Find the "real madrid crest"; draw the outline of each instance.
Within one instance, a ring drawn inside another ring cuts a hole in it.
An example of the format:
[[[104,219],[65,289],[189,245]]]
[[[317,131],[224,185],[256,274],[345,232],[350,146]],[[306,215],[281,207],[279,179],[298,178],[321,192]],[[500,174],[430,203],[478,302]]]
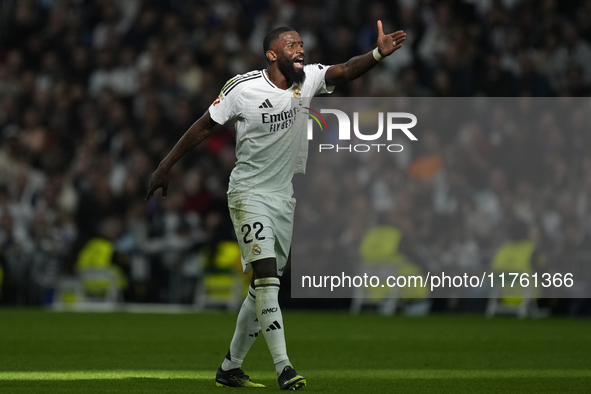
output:
[[[261,247],[257,244],[254,244],[253,246],[252,253],[255,255],[260,255],[262,251]]]
[[[301,88],[297,85],[293,87],[293,94],[295,98],[301,98]]]

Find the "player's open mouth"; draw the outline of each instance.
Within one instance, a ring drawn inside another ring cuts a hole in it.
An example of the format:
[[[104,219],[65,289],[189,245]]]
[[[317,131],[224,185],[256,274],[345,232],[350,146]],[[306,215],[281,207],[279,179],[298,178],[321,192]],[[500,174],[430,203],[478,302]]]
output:
[[[304,65],[304,57],[302,56],[298,56],[300,57],[295,58],[293,62],[294,66],[294,68],[299,69],[303,69]]]

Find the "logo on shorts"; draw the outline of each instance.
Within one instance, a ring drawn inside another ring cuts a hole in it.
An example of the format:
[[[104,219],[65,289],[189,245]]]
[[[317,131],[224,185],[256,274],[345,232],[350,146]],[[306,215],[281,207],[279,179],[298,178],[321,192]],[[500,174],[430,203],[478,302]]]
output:
[[[253,245],[253,249],[252,251],[254,255],[260,255],[262,251],[261,247],[257,244],[255,244]]]

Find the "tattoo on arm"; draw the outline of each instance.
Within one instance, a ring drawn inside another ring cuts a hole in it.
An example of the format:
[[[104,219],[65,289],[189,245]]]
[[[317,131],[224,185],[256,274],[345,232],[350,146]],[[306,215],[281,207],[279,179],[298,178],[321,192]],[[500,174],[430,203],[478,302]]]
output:
[[[207,123],[203,122],[203,125],[197,125],[194,130],[189,130],[185,135],[183,139],[183,143],[187,145],[189,149],[190,149],[198,145],[211,135],[211,130],[213,126]]]
[[[347,63],[348,66],[347,69],[349,75],[357,76],[358,74],[361,75],[359,72],[359,70],[358,57],[354,57],[348,62]]]
[[[347,80],[351,81],[359,77],[364,74],[371,69],[377,64],[377,61],[373,58],[373,54],[371,52],[364,55],[356,56],[349,60],[346,64],[345,76]]]
[[[353,57],[345,63],[331,67],[327,72],[326,81],[328,85],[334,85],[339,83],[356,79],[374,67],[378,63],[374,58],[372,52],[369,53]]]

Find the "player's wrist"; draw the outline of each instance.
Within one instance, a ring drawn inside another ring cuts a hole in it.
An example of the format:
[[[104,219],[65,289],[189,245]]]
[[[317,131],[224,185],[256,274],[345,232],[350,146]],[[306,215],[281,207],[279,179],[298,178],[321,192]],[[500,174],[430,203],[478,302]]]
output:
[[[158,171],[162,171],[166,173],[167,173],[171,170],[170,169],[172,166],[168,161],[164,160],[160,162],[157,169]]]
[[[376,47],[373,51],[372,53],[375,60],[379,62],[385,58],[385,56],[383,56],[379,50],[379,47]]]

